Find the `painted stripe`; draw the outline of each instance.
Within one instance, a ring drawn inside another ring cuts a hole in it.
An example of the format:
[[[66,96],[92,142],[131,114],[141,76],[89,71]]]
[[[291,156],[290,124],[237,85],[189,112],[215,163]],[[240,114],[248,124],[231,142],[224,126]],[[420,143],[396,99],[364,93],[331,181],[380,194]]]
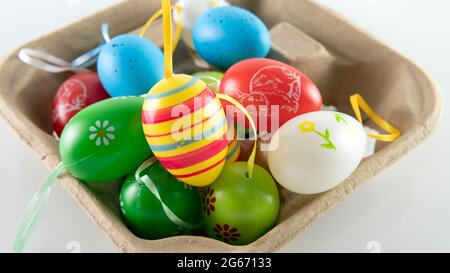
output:
[[[224,126],[221,130],[217,132],[211,137],[207,139],[203,140],[200,141],[174,150],[166,151],[159,152],[153,151],[155,156],[160,157],[171,157],[175,156],[180,155],[194,151],[218,139],[224,139],[225,136],[226,138],[226,126]]]
[[[179,179],[187,178],[195,176],[206,172],[210,170],[215,168],[223,163],[226,159],[225,156],[224,158],[215,164],[207,168],[190,174],[182,175],[178,175],[174,176],[177,177]]]
[[[239,144],[236,140],[236,142],[230,153],[229,152],[227,156],[227,160],[228,160],[233,157],[236,152],[237,152],[239,145]]]
[[[197,135],[192,139],[186,140],[181,141],[169,144],[159,145],[150,145],[151,150],[155,152],[163,152],[172,150],[184,147],[185,146],[195,143],[208,138],[212,136],[227,124],[226,119],[226,117],[224,117],[221,122],[214,126],[208,130]]]
[[[164,79],[158,82],[150,91],[153,94],[157,94],[164,93],[168,90],[171,90],[183,85],[184,85],[189,82],[192,78],[193,77],[185,74],[175,74],[174,76],[169,79]]]
[[[228,160],[227,158],[227,162],[235,162],[239,161],[240,155],[240,149],[238,149],[237,153],[234,154],[233,157],[229,158]]]
[[[142,110],[142,119],[144,124],[156,124],[176,119],[181,118],[172,116],[173,107],[168,107],[154,111]],[[180,104],[183,106],[183,110],[189,110],[189,114],[195,112],[202,108],[213,100],[215,96],[210,89],[206,88],[202,93]],[[198,101],[201,97],[201,103],[198,103]]]
[[[159,157],[158,160],[164,167],[170,171],[174,170],[187,168],[203,162],[218,154],[227,149],[227,145],[224,142],[224,140],[217,140],[202,148],[192,152],[178,156],[166,158]]]
[[[237,144],[238,141],[236,140],[232,140],[234,141],[228,142],[228,146],[229,152],[227,153],[231,153],[233,149],[234,149]]]
[[[194,97],[199,96],[208,86],[203,81],[197,81],[194,85],[183,90],[168,97],[152,100],[146,99],[143,106],[143,109],[149,111],[153,111],[166,108],[175,106],[179,104],[187,101]]]
[[[190,166],[186,168],[176,169],[168,169],[172,175],[182,175],[202,170],[214,164],[226,156],[227,149],[225,146],[224,149],[215,155],[208,159],[202,162],[195,165]]]
[[[219,113],[220,113],[222,109],[219,106],[217,109],[212,115],[208,116],[201,121],[191,125],[183,128],[180,130],[170,132],[162,134],[154,134],[156,135],[146,134],[145,136],[149,138],[164,137],[164,136],[180,134],[185,131],[191,129],[196,126],[204,123],[211,119]]]
[[[199,80],[197,77],[192,77],[192,78],[190,81],[183,85],[172,90],[157,94],[155,94],[149,93],[146,98],[148,100],[155,100],[170,96],[185,90],[195,85]]]
[[[225,117],[224,111],[219,111],[217,115],[214,116],[210,119],[204,123],[200,123],[200,124],[188,130],[167,135],[168,136],[154,137],[146,137],[149,144],[154,145],[163,145],[175,143],[182,141],[194,139],[201,139],[194,136],[198,135],[200,136],[203,132],[207,132],[215,128],[219,128],[219,124]],[[183,123],[175,124],[172,130],[175,131],[177,127],[183,126]],[[215,140],[217,138],[210,137],[211,140]]]
[[[164,122],[153,124],[143,124],[143,129],[146,134],[158,135],[170,132],[174,130],[175,126],[179,127],[184,124],[186,126],[190,124],[196,123],[196,121],[203,119],[208,116],[212,115],[214,113],[219,109],[223,109],[218,99],[215,99],[210,101],[207,105],[197,111],[181,117],[180,118],[171,120]],[[224,111],[220,111],[224,114],[225,115]]]

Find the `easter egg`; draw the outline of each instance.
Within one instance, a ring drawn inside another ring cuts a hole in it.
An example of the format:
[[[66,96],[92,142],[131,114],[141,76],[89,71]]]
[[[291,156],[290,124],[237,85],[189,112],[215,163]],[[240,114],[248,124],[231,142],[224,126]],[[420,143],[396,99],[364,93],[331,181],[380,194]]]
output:
[[[228,148],[227,153],[226,162],[234,162],[239,161],[241,150],[241,149],[237,134],[237,129],[233,126],[228,126],[227,141],[228,139]]]
[[[222,80],[224,74],[222,72],[211,71],[207,72],[198,72],[191,75],[199,78],[205,82],[215,93],[218,93],[221,80]]]
[[[320,92],[314,83],[306,76],[296,69],[288,65],[278,61],[263,58],[246,60],[236,64],[227,70],[221,82],[220,89],[220,93],[228,95],[232,97],[246,107],[252,116],[256,124],[259,132],[270,132],[275,131],[281,126],[289,120],[299,115],[306,113],[320,110],[322,106],[322,98]],[[244,125],[241,121],[246,119],[240,117],[237,122],[241,125]],[[245,128],[249,128],[249,124],[245,124]]]
[[[144,98],[138,97],[125,97],[108,99],[89,106],[81,111],[71,119],[64,129],[60,139],[60,152],[61,158],[67,170],[75,177],[86,182],[105,182],[115,180],[126,176],[151,154],[142,129],[141,112]]]
[[[143,181],[137,181],[134,173],[128,176],[122,186],[120,194],[120,204],[122,215],[127,225],[138,237],[151,240],[185,234],[192,234],[196,229],[190,229],[189,226],[200,228],[201,218],[201,202],[197,190],[179,181],[164,169],[160,163],[156,162],[141,173],[140,176],[146,175],[153,184],[159,195],[159,200]],[[175,215],[179,219],[176,219],[164,210],[163,205]],[[187,227],[179,224],[180,220],[188,225]]]
[[[196,50],[202,58],[212,65],[223,69],[227,69],[234,64],[240,61],[251,58],[262,58],[267,56],[271,47],[271,39],[269,31],[262,21],[254,14],[244,9],[234,6],[225,6],[211,9],[203,13],[196,21],[193,31],[193,40]]]
[[[162,52],[156,45],[149,41],[136,35],[127,34],[115,37],[108,43],[104,47],[100,53],[97,63],[97,68],[100,79],[107,92],[113,97],[120,96],[137,96],[147,93],[157,82],[163,78],[164,57]]]
[[[203,216],[205,227],[208,237],[220,240],[226,243],[237,245],[243,245],[248,244],[256,240],[272,228],[276,222],[278,217],[280,203],[277,186],[271,175],[265,170],[257,165],[254,166],[254,173],[252,178],[247,177],[247,163],[243,162],[235,162],[226,164],[221,175],[213,184],[203,189]]]
[[[205,186],[212,183],[219,175],[225,162],[227,153],[227,121],[221,103],[212,90],[200,79],[182,73],[161,81],[151,89],[144,103],[142,116],[144,132],[151,149],[160,162],[169,172],[180,180],[190,185],[197,186]]]
[[[350,116],[336,112],[321,111],[301,115],[289,121],[274,134],[269,145],[268,164],[271,172],[275,179],[284,187],[292,192],[304,194],[315,194],[327,191],[337,186],[353,173],[360,163],[364,154],[367,138],[363,127],[357,120]]]
[[[52,123],[55,133],[60,136],[65,126],[73,116],[86,107],[92,104],[105,99],[109,97],[100,82],[97,74],[92,72],[84,72],[72,76],[63,83],[59,88],[53,100],[52,107]]]

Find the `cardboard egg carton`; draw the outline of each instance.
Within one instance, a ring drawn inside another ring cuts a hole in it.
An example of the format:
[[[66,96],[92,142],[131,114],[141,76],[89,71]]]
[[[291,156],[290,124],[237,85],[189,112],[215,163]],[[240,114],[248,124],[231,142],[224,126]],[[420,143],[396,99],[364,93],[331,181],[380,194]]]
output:
[[[205,237],[181,236],[152,241],[138,238],[127,228],[121,218],[118,203],[119,182],[100,184],[84,184],[68,174],[61,175],[60,182],[87,214],[123,252],[266,252],[276,250],[308,228],[330,209],[336,206],[358,186],[392,165],[432,133],[440,118],[442,109],[440,93],[428,75],[415,64],[334,13],[309,0],[249,1],[230,1],[252,10],[271,28],[273,47],[270,57],[280,59],[304,72],[317,84],[322,93],[325,105],[336,105],[340,111],[351,114],[348,97],[355,92],[360,92],[379,114],[401,130],[402,135],[396,142],[378,145],[375,154],[365,159],[351,177],[334,189],[318,195],[306,196],[291,193],[285,190],[281,191],[281,211],[277,226],[253,243],[245,246],[233,246]],[[90,16],[78,22],[23,45],[6,57],[0,65],[0,114],[48,167],[53,168],[60,162],[58,142],[52,135],[50,110],[53,97],[59,86],[71,73],[51,74],[37,70],[21,62],[17,57],[18,49],[25,47],[39,49],[69,60],[97,46],[100,41],[99,29],[102,22],[108,22],[111,26],[111,36],[132,31],[142,26],[150,15],[160,8],[158,1],[138,0],[129,0]],[[198,70],[184,46],[180,45],[174,56],[176,72],[192,73]],[[158,45],[162,45],[161,25],[155,24],[146,32],[146,37]],[[30,187],[37,187],[41,181],[30,181]]]

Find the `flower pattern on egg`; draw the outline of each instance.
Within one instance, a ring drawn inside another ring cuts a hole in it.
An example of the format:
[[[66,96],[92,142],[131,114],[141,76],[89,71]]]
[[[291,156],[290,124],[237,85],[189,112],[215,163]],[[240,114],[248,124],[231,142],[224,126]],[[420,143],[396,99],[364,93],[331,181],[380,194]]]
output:
[[[202,192],[203,196],[203,211],[208,215],[209,215],[216,210],[215,209],[216,198],[214,195],[215,192],[213,188],[209,187],[206,189],[207,190]]]
[[[298,125],[299,130],[303,133],[314,133],[322,138],[326,143],[320,145],[321,147],[332,150],[336,150],[335,146],[331,140],[331,136],[329,131],[327,128],[323,133],[316,130],[315,125],[315,123],[310,121],[305,121]]]
[[[300,131],[304,133],[313,132],[315,131],[315,126],[314,122],[306,121],[305,121],[299,125],[299,127]]]
[[[219,224],[216,224],[213,228],[213,229],[216,234],[217,239],[219,239],[226,243],[233,242],[237,241],[241,235],[242,234],[238,233],[238,229],[236,228],[231,228],[228,224],[224,224],[223,226]]]
[[[109,146],[110,142],[110,141],[115,139],[115,127],[111,125],[109,121],[105,119],[102,123],[100,120],[97,120],[94,125],[89,128],[90,136],[89,134],[89,139],[93,141],[95,141],[96,146],[102,146],[100,145]]]
[[[348,124],[348,122],[347,121],[342,114],[338,113],[333,114],[335,115],[335,118],[338,123],[341,123],[342,122],[346,124],[347,126]]]

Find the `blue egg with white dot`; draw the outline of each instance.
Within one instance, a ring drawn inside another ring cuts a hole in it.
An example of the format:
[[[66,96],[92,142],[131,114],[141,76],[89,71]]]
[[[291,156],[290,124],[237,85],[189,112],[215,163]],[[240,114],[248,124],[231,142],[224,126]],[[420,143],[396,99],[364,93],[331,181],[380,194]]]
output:
[[[193,41],[196,49],[200,56],[210,64],[218,68],[227,69],[236,63],[243,60],[251,58],[263,58],[267,56],[271,47],[271,38],[269,30],[263,22],[254,14],[244,9],[234,6],[226,6],[211,9],[202,14],[197,20],[193,29]]]
[[[99,77],[102,84],[111,97],[126,96],[138,96],[146,93],[158,82],[164,77],[164,57],[162,51],[156,45],[149,41],[136,35],[126,34],[115,37],[106,44],[98,56],[97,67]]]

